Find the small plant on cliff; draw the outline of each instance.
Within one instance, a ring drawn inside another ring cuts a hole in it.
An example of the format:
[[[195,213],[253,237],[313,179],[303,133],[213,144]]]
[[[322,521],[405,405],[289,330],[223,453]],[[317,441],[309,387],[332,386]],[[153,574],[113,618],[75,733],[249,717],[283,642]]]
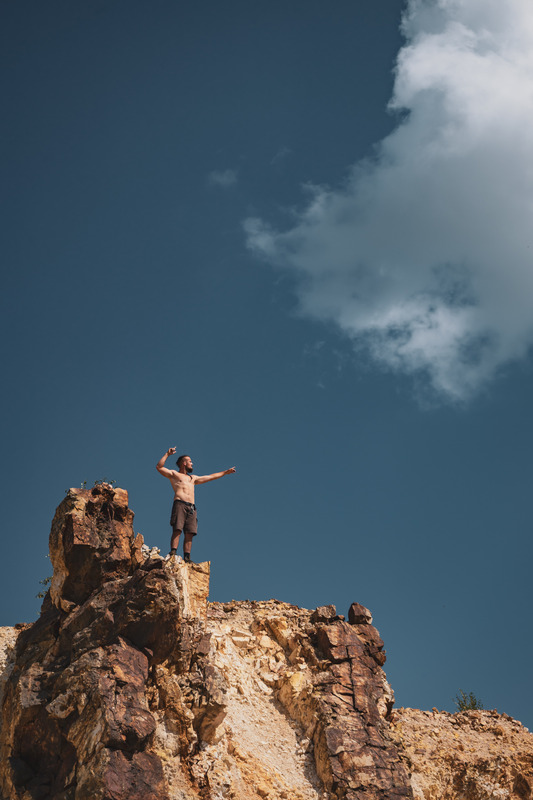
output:
[[[108,484],[112,486],[115,486],[116,482],[117,481],[113,479],[109,479],[105,477],[104,478],[96,480],[93,485],[94,486],[98,486],[104,484]]]
[[[483,710],[484,707],[480,700],[477,699],[475,695],[471,692],[467,695],[461,688],[458,693],[454,698],[454,702],[459,712],[473,710]]]
[[[37,593],[36,597],[40,599],[44,598],[46,594],[47,588],[50,584],[52,580],[52,576],[49,576],[44,579],[39,581],[39,583],[44,587]]]

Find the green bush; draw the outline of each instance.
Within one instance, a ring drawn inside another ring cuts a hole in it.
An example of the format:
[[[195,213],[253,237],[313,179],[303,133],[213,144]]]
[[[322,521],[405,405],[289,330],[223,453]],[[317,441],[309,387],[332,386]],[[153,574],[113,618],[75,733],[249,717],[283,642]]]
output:
[[[484,707],[481,701],[477,699],[475,695],[471,692],[467,694],[462,690],[460,689],[458,693],[454,698],[454,702],[459,712],[473,710],[482,710]]]

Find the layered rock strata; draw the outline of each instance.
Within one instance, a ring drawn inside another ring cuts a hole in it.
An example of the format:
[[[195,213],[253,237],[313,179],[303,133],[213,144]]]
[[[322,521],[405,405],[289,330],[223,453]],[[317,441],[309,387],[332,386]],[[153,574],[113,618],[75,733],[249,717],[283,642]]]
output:
[[[91,490],[71,490],[56,511],[49,540],[54,576],[37,623],[3,631],[0,636],[0,690],[3,694],[0,740],[0,800],[261,800],[401,800],[488,800],[492,798],[527,800],[532,796],[533,738],[516,722],[497,716],[432,715],[408,710],[392,711],[393,696],[382,669],[386,657],[368,609],[353,603],[347,621],[331,605],[310,611],[277,601],[208,603],[209,563],[186,565],[178,559],[165,560],[133,533],[133,517],[126,492],[104,484]],[[484,736],[484,750],[469,730],[477,726],[475,735]],[[499,766],[491,771],[484,768],[494,757]]]

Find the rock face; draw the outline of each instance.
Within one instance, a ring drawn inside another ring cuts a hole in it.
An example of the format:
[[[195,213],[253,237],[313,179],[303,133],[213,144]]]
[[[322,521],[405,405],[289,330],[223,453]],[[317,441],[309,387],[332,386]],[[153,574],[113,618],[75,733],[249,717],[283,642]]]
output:
[[[529,800],[533,795],[533,737],[522,725],[505,714],[501,715],[494,711],[471,711],[454,714],[445,712],[398,709],[391,716],[391,733],[398,746],[404,763],[411,774],[411,782],[415,800],[521,800]]]
[[[261,778],[257,791],[260,797],[299,797],[386,798],[412,797],[406,770],[401,765],[397,750],[390,737],[385,717],[392,704],[392,693],[381,668],[384,661],[383,644],[376,630],[369,625],[351,626],[330,605],[312,612],[276,601],[211,604],[208,614],[208,630],[211,636],[212,662],[228,681],[226,733],[238,747],[241,759]],[[300,775],[309,776],[308,781],[288,777],[299,773],[294,758],[295,749],[300,758]],[[217,754],[214,749],[206,756],[214,761]]]
[[[155,717],[149,705],[157,686],[152,678],[159,665],[170,662],[175,669],[187,670],[189,681],[195,674],[198,684],[206,685],[201,655],[194,652],[197,639],[201,638],[205,622],[209,575],[207,565],[164,567],[163,560],[142,560],[142,536],[134,537],[127,493],[104,485],[89,491],[72,489],[57,510],[50,535],[50,552],[55,574],[38,622],[19,633],[12,669],[5,683],[0,741],[0,784],[4,799],[53,798],[57,800],[108,798],[114,800],[160,800],[168,796],[162,761],[154,747]]]
[[[38,622],[0,634],[0,690],[3,694],[0,740],[0,796],[2,800],[255,800],[379,800],[460,800],[529,800],[533,783],[533,738],[517,722],[498,716],[436,715],[408,710],[392,711],[393,695],[383,672],[384,647],[367,608],[353,603],[348,622],[330,605],[310,611],[277,601],[208,603],[209,564],[185,565],[177,559],[166,561],[134,535],[126,491],[103,485],[90,490],[71,490],[56,511],[49,540],[54,576]]]

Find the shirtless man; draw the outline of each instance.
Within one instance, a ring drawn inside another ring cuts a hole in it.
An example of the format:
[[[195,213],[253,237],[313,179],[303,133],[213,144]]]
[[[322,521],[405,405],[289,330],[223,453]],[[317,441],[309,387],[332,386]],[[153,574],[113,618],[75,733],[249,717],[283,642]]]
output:
[[[165,468],[164,464],[169,456],[175,454],[176,448],[171,446],[157,463],[156,468],[160,474],[169,479],[174,491],[174,499],[170,522],[172,529],[170,556],[176,556],[181,532],[184,531],[184,561],[190,564],[190,555],[193,537],[197,534],[197,516],[194,493],[194,487],[220,478],[236,471],[235,467],[211,475],[197,476],[192,474],[193,464],[189,455],[181,455],[177,460],[178,471]]]

